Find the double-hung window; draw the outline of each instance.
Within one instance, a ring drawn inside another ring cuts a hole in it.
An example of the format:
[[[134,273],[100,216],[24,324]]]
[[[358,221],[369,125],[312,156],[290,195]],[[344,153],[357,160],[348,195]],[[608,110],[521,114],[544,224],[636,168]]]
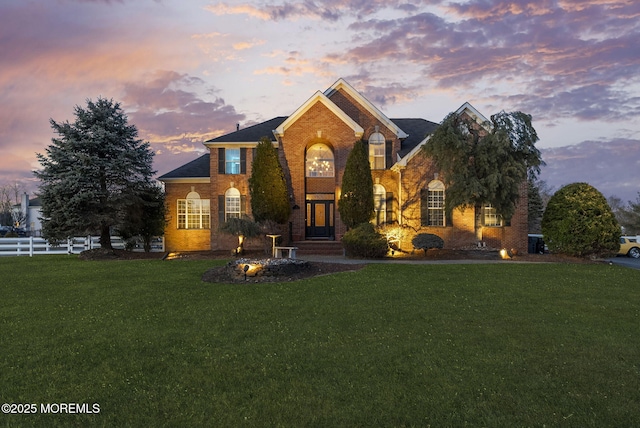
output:
[[[225,174],[231,175],[240,174],[246,174],[246,163],[247,148],[222,148],[218,148],[218,174],[222,175]]]
[[[225,174],[240,174],[241,172],[240,164],[241,159],[240,154],[240,149],[225,149]]]
[[[445,226],[445,207],[444,203],[445,193],[445,188],[443,183],[438,180],[432,180],[429,184],[427,189],[423,189],[421,193],[421,222],[422,226]]]

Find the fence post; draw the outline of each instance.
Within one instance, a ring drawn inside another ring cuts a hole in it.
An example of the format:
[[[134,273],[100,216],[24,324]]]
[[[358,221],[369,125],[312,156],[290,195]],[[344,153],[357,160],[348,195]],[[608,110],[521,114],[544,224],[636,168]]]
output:
[[[34,243],[33,236],[30,236],[29,239],[29,256],[32,257],[33,257],[34,249]]]

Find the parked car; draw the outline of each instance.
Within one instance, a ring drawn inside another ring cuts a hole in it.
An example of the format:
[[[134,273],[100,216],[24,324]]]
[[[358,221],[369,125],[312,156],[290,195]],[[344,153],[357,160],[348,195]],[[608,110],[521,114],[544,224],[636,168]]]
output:
[[[4,237],[9,233],[17,235],[19,237],[26,237],[27,235],[26,231],[24,229],[12,227],[13,226],[0,226],[0,237]]]
[[[620,237],[620,247],[618,255],[622,255],[627,256],[634,258],[640,258],[640,244],[638,243],[636,238],[626,237]]]

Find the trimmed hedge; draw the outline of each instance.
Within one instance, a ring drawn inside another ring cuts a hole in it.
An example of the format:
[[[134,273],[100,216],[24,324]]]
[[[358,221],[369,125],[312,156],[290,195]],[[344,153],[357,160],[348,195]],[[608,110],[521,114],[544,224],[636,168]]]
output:
[[[574,183],[565,186],[558,190],[550,199],[542,219],[542,233],[550,251],[579,257],[596,256],[604,256],[614,254],[618,251],[620,243],[621,229],[605,198],[597,189],[586,183]]]
[[[373,225],[369,223],[362,223],[344,234],[342,241],[347,256],[352,257],[375,258],[381,258],[387,255],[388,247],[386,239],[376,231]]]
[[[415,249],[423,249],[426,255],[428,249],[435,248],[439,248],[439,249],[444,247],[444,243],[443,239],[436,235],[427,233],[420,233],[415,236],[412,240],[412,244]]]

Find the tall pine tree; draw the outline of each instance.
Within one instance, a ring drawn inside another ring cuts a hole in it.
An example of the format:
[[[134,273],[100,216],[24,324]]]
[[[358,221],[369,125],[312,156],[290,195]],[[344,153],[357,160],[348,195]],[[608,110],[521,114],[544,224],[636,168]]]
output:
[[[99,234],[101,247],[112,249],[110,235],[112,230],[128,226],[128,214],[136,206],[144,203],[142,192],[149,187],[151,182],[153,153],[148,144],[139,140],[136,127],[127,123],[127,117],[120,108],[120,104],[100,97],[96,102],[88,100],[86,108],[75,106],[75,123],[58,123],[51,119],[50,123],[57,136],[46,150],[47,154],[36,154],[43,169],[34,173],[41,180],[40,193],[42,203],[43,235],[53,241],[59,241],[78,234]]]
[[[255,221],[260,222],[270,220],[280,224],[286,223],[290,216],[291,208],[289,201],[287,187],[283,170],[278,158],[278,154],[276,149],[267,137],[263,137],[257,146],[256,151],[256,158],[253,160],[251,177],[249,179],[249,187],[251,199],[251,209]]]
[[[373,181],[366,147],[364,142],[361,140],[355,143],[353,148],[348,156],[342,181],[341,195],[338,204],[338,209],[342,220],[348,228],[353,228],[359,224],[369,222],[374,214]]]

